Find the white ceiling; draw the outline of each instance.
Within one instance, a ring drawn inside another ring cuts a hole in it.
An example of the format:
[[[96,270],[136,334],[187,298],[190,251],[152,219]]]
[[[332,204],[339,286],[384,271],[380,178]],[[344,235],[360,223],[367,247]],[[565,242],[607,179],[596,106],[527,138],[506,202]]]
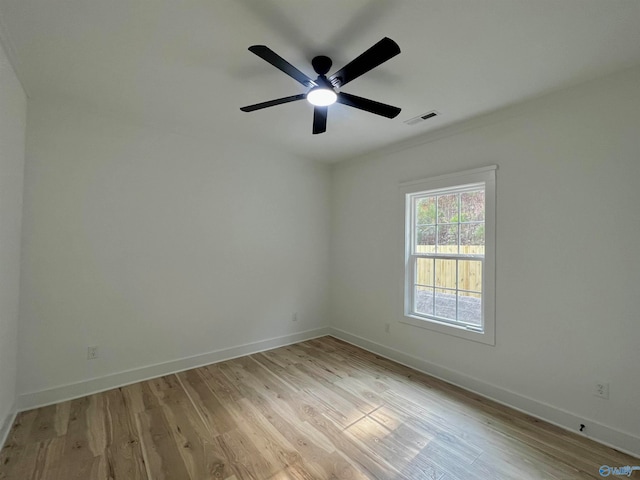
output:
[[[267,142],[294,154],[329,162],[351,157],[514,103],[640,63],[640,1],[634,0],[225,0],[0,0],[0,16],[3,42],[30,98],[62,98],[136,119],[145,123],[196,136]],[[403,112],[393,121],[341,105],[330,107],[327,133],[311,135],[312,107],[304,100],[250,113],[240,112],[241,106],[304,92],[302,86],[247,50],[252,44],[264,44],[315,79],[309,60],[322,53],[333,58],[335,71],[385,36],[395,39],[403,53],[344,87],[344,91],[401,107]],[[402,122],[430,110],[440,111],[441,117],[409,127]]]

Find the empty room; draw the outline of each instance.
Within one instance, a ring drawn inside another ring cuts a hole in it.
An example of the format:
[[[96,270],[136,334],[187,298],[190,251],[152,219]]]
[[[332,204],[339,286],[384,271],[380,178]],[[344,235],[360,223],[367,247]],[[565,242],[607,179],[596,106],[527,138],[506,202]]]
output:
[[[634,301],[640,298],[640,8],[638,0],[0,0],[0,480],[198,480],[219,479],[546,480],[640,478],[640,315]]]

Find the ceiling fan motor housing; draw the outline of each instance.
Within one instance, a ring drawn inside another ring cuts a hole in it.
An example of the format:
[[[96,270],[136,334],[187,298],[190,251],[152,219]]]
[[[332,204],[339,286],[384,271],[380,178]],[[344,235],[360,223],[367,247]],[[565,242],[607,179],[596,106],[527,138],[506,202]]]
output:
[[[332,61],[329,57],[320,55],[322,56],[317,56],[312,59],[312,65],[315,72],[324,77],[329,71],[332,65]]]

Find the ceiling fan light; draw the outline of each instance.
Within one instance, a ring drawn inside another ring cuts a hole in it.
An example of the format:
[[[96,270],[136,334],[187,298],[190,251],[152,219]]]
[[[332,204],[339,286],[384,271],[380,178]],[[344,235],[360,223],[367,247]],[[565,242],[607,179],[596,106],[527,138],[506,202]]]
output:
[[[333,89],[321,87],[315,87],[308,92],[306,98],[312,105],[317,106],[328,106],[336,102],[337,98],[337,95]]]

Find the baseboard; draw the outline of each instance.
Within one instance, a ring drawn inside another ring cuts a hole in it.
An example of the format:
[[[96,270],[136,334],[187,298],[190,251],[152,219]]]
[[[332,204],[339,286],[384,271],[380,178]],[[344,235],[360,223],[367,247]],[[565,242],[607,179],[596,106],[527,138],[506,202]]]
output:
[[[568,411],[469,376],[460,372],[427,361],[392,348],[334,327],[330,327],[330,335],[371,352],[432,376],[492,400],[496,402],[540,419],[564,429],[581,435],[630,455],[640,458],[640,437],[576,415]],[[585,424],[589,433],[588,436],[576,429],[581,424]]]
[[[24,411],[73,399],[150,379],[199,367],[238,357],[272,349],[315,338],[329,334],[329,326],[320,328],[217,350],[198,355],[134,369],[39,391],[20,394],[18,398],[18,411]]]
[[[3,448],[15,419],[16,415],[15,413],[9,413],[3,420],[0,424],[0,451]],[[10,412],[15,412],[15,408],[11,408]]]

